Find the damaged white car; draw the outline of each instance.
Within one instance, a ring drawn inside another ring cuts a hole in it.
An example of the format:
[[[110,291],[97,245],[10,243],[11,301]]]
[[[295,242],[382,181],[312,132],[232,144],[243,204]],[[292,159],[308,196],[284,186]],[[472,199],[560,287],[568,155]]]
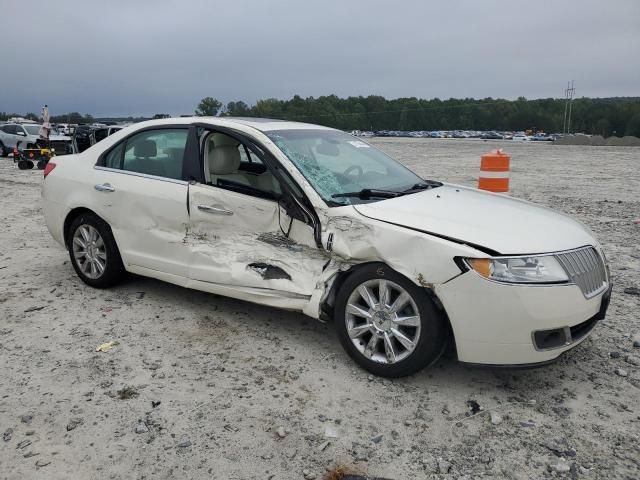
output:
[[[192,288],[333,320],[343,347],[361,366],[378,375],[393,377],[411,374],[434,362],[450,344],[462,362],[497,365],[534,364],[549,362],[585,339],[607,310],[611,287],[603,250],[588,229],[565,215],[513,198],[423,179],[366,142],[340,131],[314,125],[272,120],[197,117],[154,120],[125,128],[78,155],[52,159],[47,166],[43,186],[43,205],[47,225],[54,238],[69,251],[71,262],[80,279],[95,288],[115,285],[127,271]]]

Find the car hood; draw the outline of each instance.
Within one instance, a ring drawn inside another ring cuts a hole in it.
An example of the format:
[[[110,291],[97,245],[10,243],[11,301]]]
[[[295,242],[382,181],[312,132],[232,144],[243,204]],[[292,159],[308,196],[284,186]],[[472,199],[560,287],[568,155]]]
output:
[[[528,254],[552,252],[571,249],[586,245],[595,245],[596,241],[591,233],[585,226],[568,216],[525,201],[466,187],[444,184],[443,186],[408,195],[367,204],[354,205],[355,209],[364,216],[487,249],[503,254]]]

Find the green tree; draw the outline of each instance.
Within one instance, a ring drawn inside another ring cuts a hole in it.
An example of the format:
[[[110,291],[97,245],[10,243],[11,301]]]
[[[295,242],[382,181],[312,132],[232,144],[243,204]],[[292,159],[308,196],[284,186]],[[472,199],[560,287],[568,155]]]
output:
[[[606,118],[600,118],[596,124],[596,132],[604,137],[608,137],[610,132],[610,121]]]
[[[271,118],[282,118],[283,116],[283,106],[286,102],[273,98],[268,98],[270,99],[258,100],[252,110],[255,116]],[[284,118],[288,118],[291,119],[291,116],[284,116]]]
[[[226,107],[225,115],[232,116],[248,116],[250,113],[250,109],[248,105],[242,101],[229,101]]]
[[[629,121],[626,126],[625,135],[640,137],[640,112],[634,115]]]
[[[223,104],[218,100],[212,97],[204,97],[200,102],[195,112],[196,116],[217,116]]]

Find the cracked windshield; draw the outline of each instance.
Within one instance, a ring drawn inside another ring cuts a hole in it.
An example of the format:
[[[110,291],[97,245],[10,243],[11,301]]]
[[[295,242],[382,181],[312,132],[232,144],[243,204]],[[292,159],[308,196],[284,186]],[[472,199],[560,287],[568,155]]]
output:
[[[327,204],[336,206],[369,202],[391,197],[422,184],[424,180],[379,150],[351,135],[339,131],[307,129],[299,130],[284,130],[269,132],[268,136],[288,158],[292,161]],[[374,194],[359,194],[364,190],[384,191],[389,194],[379,197]]]

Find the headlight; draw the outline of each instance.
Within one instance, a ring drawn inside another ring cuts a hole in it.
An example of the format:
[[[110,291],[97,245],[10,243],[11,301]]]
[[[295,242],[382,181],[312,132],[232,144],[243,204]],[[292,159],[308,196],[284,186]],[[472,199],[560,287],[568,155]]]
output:
[[[570,281],[568,276],[558,261],[553,255],[547,256],[536,256],[500,257],[477,259],[470,258],[466,259],[466,263],[474,270],[482,276],[489,279],[501,282],[512,283],[558,283]]]

